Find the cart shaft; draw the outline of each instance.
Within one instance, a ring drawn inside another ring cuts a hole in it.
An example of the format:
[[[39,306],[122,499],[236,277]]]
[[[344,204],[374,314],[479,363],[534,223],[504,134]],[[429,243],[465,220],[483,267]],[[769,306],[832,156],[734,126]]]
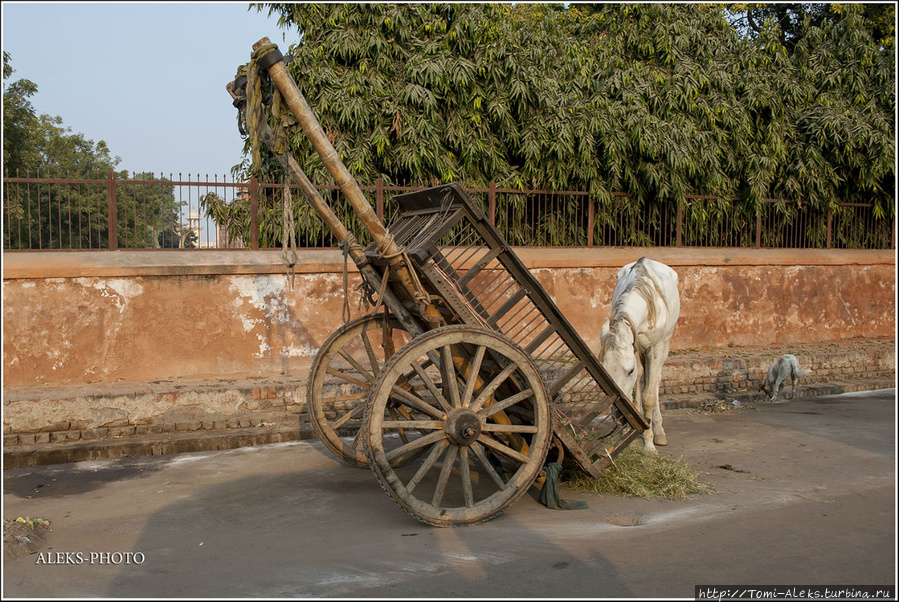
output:
[[[299,123],[304,134],[311,143],[341,190],[347,198],[364,227],[368,230],[383,256],[388,258],[392,271],[409,298],[422,302],[419,291],[403,257],[403,249],[398,245],[380,220],[355,180],[340,158],[289,72],[283,61],[277,61],[267,68],[269,75]],[[272,44],[266,36],[253,45],[254,51]],[[435,309],[427,309],[429,303],[425,302],[421,313],[435,317],[440,315]],[[333,224],[328,220],[329,227],[337,234]],[[338,230],[347,231],[341,224]]]

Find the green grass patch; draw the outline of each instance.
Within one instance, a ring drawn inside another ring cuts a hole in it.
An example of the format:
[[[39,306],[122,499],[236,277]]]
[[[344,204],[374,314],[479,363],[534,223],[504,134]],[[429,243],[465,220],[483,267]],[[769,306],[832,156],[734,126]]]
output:
[[[613,465],[608,467],[597,480],[579,470],[564,470],[559,480],[565,483],[571,490],[590,493],[607,493],[649,498],[659,498],[677,500],[685,500],[690,494],[709,493],[714,491],[712,486],[701,481],[699,472],[695,470],[689,462],[682,457],[674,458],[649,453],[636,446],[629,446],[616,456]]]

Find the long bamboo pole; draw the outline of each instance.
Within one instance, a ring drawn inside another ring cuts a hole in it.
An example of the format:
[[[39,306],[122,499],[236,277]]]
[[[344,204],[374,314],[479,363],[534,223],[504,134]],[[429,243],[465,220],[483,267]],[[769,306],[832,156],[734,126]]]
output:
[[[268,68],[269,75],[281,93],[284,100],[300,124],[304,133],[320,156],[323,163],[341,190],[350,202],[357,216],[372,236],[383,256],[387,258],[393,272],[409,297],[422,304],[422,313],[434,317],[439,315],[433,307],[427,308],[430,304],[425,300],[420,299],[420,293],[402,255],[402,250],[378,218],[376,213],[351,174],[343,163],[286,67],[282,61],[277,61]],[[263,47],[272,45],[266,36],[253,45],[254,52]]]
[[[347,252],[357,266],[362,276],[373,289],[379,290],[381,277],[368,262],[360,245],[356,242],[347,228],[320,194],[303,170],[291,155],[277,153],[273,147],[274,136],[269,125],[263,122],[259,127],[261,128],[260,137],[282,164],[285,171],[300,188],[309,204],[330,230],[341,246],[347,245]],[[422,334],[424,330],[390,289],[386,288],[383,293],[383,302],[412,335]],[[237,98],[230,82],[225,88],[233,98]]]
[[[428,321],[442,321],[438,309],[431,303],[417,298],[418,293],[402,255],[402,251],[382,223],[352,176],[346,168],[282,61],[277,61],[268,68],[269,74],[315,149],[342,191],[347,197],[363,224],[370,232],[384,255],[389,258],[390,265],[395,268],[398,279],[410,297],[418,301],[422,317]],[[345,241],[350,234],[317,191],[294,159],[288,155],[279,155],[287,171],[300,186],[312,205],[339,240]],[[460,348],[454,346],[452,353],[454,366],[465,375],[470,368],[470,360]],[[405,309],[395,296],[385,295],[385,302],[392,311],[395,304],[400,311]],[[494,419],[503,424],[512,424],[503,411],[494,414]],[[254,52],[262,47],[272,45],[267,37],[259,40],[253,47]],[[269,129],[263,133],[263,139],[268,144],[273,140]],[[522,440],[515,440],[515,446],[527,450],[527,444]],[[478,377],[475,384],[479,388],[483,386],[482,378]],[[356,248],[356,252],[362,257],[361,249]],[[352,255],[355,262],[358,255]]]

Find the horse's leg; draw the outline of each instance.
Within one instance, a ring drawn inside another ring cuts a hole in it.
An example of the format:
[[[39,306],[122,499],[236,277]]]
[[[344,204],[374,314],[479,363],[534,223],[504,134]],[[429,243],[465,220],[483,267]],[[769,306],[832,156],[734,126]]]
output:
[[[638,409],[650,424],[650,427],[643,431],[642,435],[644,444],[644,449],[653,453],[657,453],[653,440],[652,417],[651,412],[647,412],[645,401],[646,399],[646,384],[645,380],[646,372],[646,357],[635,351],[638,374],[634,400],[635,407]]]
[[[772,401],[776,400],[778,396],[780,390],[785,380],[786,376],[782,371],[779,371],[776,379],[774,384],[772,388],[772,393],[770,399]]]
[[[644,397],[644,411],[648,418],[651,411],[651,423],[655,445],[664,446],[668,444],[664,429],[659,399],[659,393],[662,368],[668,355],[669,341],[657,344],[646,352],[646,383]]]

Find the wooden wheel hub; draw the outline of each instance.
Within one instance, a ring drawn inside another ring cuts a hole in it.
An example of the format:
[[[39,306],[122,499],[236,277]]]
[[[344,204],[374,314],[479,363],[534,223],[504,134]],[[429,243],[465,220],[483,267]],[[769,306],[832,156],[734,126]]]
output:
[[[457,408],[449,412],[444,423],[443,429],[447,434],[448,438],[455,444],[459,446],[467,446],[476,441],[481,432],[481,424],[477,413],[468,408]]]

